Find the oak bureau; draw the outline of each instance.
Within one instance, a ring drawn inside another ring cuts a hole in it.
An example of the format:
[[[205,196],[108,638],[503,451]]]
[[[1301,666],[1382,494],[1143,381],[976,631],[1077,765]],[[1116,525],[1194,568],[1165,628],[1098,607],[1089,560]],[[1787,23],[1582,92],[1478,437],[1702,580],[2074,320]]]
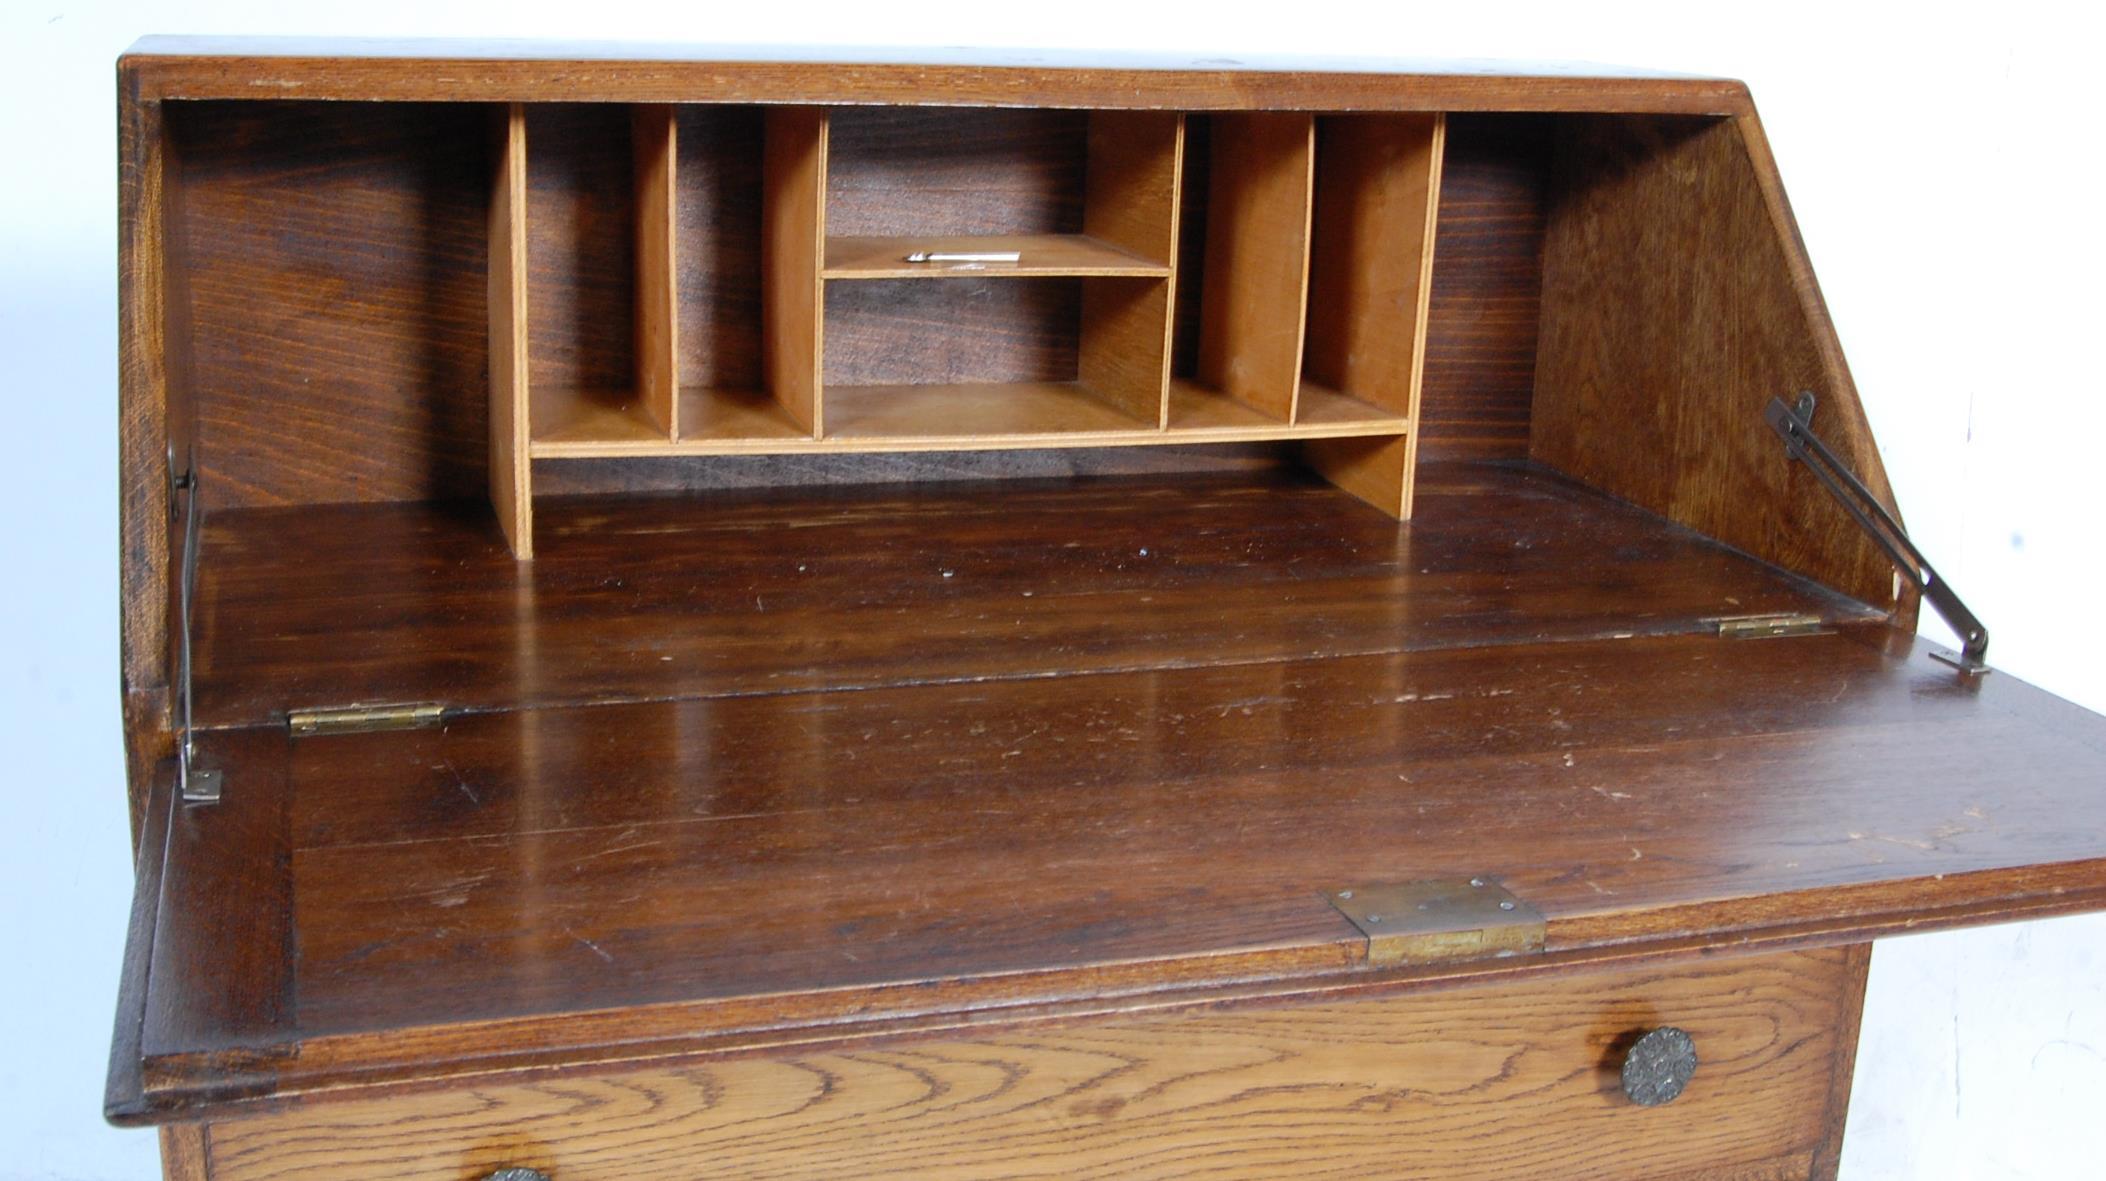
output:
[[[107,1090],[110,1120],[159,1127],[166,1175],[179,1181],[773,1178],[1822,1178],[1835,1174],[1870,945],[1882,934],[2106,907],[2106,721],[1985,667],[1987,632],[1908,543],[1748,93],[1736,82],[1585,69],[836,54],[787,60],[657,47],[147,39],[120,62],[123,691],[138,878]],[[1956,651],[1915,639],[1920,605],[1953,621]]]

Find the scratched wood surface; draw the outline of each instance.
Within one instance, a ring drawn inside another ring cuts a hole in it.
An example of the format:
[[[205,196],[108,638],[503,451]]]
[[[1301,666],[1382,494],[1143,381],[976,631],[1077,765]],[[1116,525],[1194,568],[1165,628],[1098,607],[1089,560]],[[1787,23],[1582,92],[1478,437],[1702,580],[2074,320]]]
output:
[[[1804,1178],[1832,1116],[1828,1101],[1854,976],[1851,952],[1835,949],[1713,963],[1674,974],[1641,972],[1440,991],[1377,1000],[1130,1018],[1025,1033],[997,1034],[350,1103],[212,1127],[209,1140],[214,1181],[455,1181],[506,1166],[534,1166],[563,1181],[670,1181],[703,1175],[748,1178],[1114,1179],[1344,1177],[1409,1181],[1670,1178]],[[1615,1071],[1630,1037],[1665,1022],[1691,1032],[1702,1060],[1689,1090],[1667,1107],[1641,1110],[1620,1096]]]
[[[1177,666],[1699,629],[1705,617],[1778,610],[1857,619],[1867,610],[1560,480],[1516,467],[1433,467],[1420,479],[1421,517],[1409,530],[1316,480],[1290,472],[989,487],[902,486],[543,501],[537,513],[538,561],[522,571],[479,512],[418,506],[346,506],[216,515],[205,525],[197,678],[199,718],[211,726],[262,724],[300,707],[425,698],[482,709]]]
[[[557,517],[530,582],[484,537],[509,610],[452,596],[479,576],[454,557],[336,571],[325,595],[283,581],[312,564],[283,550],[241,575],[282,606],[401,628],[324,668],[310,649],[285,665],[288,689],[385,659],[426,688],[479,663],[477,631],[495,614],[505,646],[535,655],[478,673],[495,702],[545,707],[463,713],[436,730],[296,740],[265,724],[208,733],[203,757],[241,770],[237,799],[172,821],[161,895],[192,901],[160,918],[146,994],[143,1093],[119,1118],[155,1118],[337,1086],[861,1036],[1014,1008],[1188,1003],[1225,989],[1324,990],[1366,981],[1358,937],[1319,896],[1340,883],[1493,873],[1547,915],[1550,956],[1658,957],[1709,941],[1840,942],[1901,928],[2084,908],[2106,902],[2106,724],[2001,674],[1975,685],[1848,622],[1855,608],[1648,517],[1525,470],[1450,470],[1407,531],[1325,487],[1247,476],[1263,519],[1242,519],[1228,485],[1154,498],[1146,480],[1004,486],[1001,494],[815,492],[728,505],[690,533],[645,514]],[[1704,633],[1697,617],[1726,603],[1835,611],[1838,634],[1734,643]],[[372,534],[345,562],[420,553],[414,530]],[[668,680],[565,681],[578,671],[687,665]],[[913,573],[930,556],[899,539],[933,533],[954,539],[943,566]],[[598,546],[631,527],[653,540],[612,566]],[[246,621],[265,648],[294,629],[282,616]],[[244,569],[223,526],[218,570]]]

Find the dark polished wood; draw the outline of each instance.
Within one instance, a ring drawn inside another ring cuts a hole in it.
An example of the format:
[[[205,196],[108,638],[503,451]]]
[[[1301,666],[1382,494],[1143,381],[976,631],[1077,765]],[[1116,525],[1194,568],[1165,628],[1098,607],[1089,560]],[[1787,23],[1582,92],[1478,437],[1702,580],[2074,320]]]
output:
[[[295,708],[427,699],[476,710],[1126,670],[1699,630],[1708,616],[1800,611],[1843,621],[1877,614],[1554,477],[1519,467],[1432,466],[1420,479],[1421,512],[1408,531],[1308,477],[1287,471],[1042,485],[912,486],[725,492],[706,497],[551,500],[540,515],[540,557],[530,567],[514,564],[484,512],[416,506],[346,506],[220,514],[205,527],[198,714],[209,727],[267,724]]]
[[[1212,484],[1170,498],[1131,483],[1004,487],[1001,497],[859,492],[722,503],[701,529],[597,510],[555,530],[499,640],[476,638],[490,608],[453,602],[476,586],[475,564],[436,558],[328,579],[329,595],[278,587],[283,606],[325,602],[338,620],[393,619],[392,637],[358,642],[326,628],[287,668],[317,679],[364,676],[377,656],[429,690],[486,647],[533,652],[442,729],[300,740],[256,726],[209,735],[204,756],[244,769],[241,804],[178,812],[166,876],[231,874],[159,928],[150,980],[144,1094],[117,1114],[160,1117],[328,1086],[864,1035],[948,1010],[1204,1000],[1227,988],[1271,994],[1367,986],[1358,936],[1320,896],[1341,883],[1493,873],[1548,917],[1549,962],[1676,954],[1700,942],[1852,942],[1894,928],[2069,909],[2106,902],[2106,721],[2043,713],[2051,699],[2004,675],[1971,684],[1935,662],[1843,634],[1737,642],[1703,633],[1700,617],[1725,605],[1866,612],[1647,516],[1523,470],[1450,468],[1411,529],[1375,549],[1362,530],[1383,518],[1328,487]],[[339,564],[418,554],[415,530],[376,532]],[[237,528],[221,528],[215,596],[241,583]],[[731,631],[696,630],[731,611],[705,588],[763,601]],[[887,564],[927,560],[908,534],[948,538],[944,563],[915,575]],[[650,556],[611,576],[601,546],[648,539]],[[641,669],[625,684],[556,686],[586,667]],[[1092,627],[1075,631],[1062,600],[1087,601]],[[252,633],[289,639],[302,628],[281,616]],[[481,524],[490,569],[514,569]],[[238,684],[271,684],[267,667],[246,665]],[[1031,663],[1006,638],[1037,636]]]
[[[864,49],[838,47],[801,54],[765,47],[453,40],[224,37],[146,37],[119,64],[143,100],[255,97],[259,93],[314,99],[683,102],[705,97],[715,101],[853,105],[869,103],[1150,109],[1611,110],[1728,114],[1751,111],[1745,86],[1738,81],[1580,63],[1547,63],[1492,73],[1447,61],[1247,56],[1231,60],[1096,52]]]
[[[1767,398],[1816,391],[1819,429],[1884,498],[1882,467],[1747,91],[1737,82],[1599,69],[1048,55],[150,39],[119,64],[123,697],[138,876],[105,1104],[114,1122],[160,1124],[168,1179],[462,1177],[561,1159],[558,1178],[690,1176],[701,1159],[739,1174],[981,1176],[1036,1159],[1062,1175],[1454,1174],[1833,1179],[1871,940],[1890,933],[2106,907],[2106,721],[2001,674],[1968,679],[1920,649],[1911,592],[1762,424]],[[1512,892],[1521,925],[1446,939],[1388,940],[1342,889],[1428,898],[1475,876]],[[1683,1099],[1642,1111],[1619,1097],[1615,1059],[1645,1028],[1686,1023],[1711,1050]],[[224,776],[216,801],[176,799],[174,673],[182,634],[196,638],[197,765]],[[298,736],[293,711],[421,703],[444,711],[430,728]],[[180,629],[181,505],[204,506],[196,618]],[[1776,615],[1786,636],[1729,639],[1721,620]],[[908,256],[1000,248],[1019,260],[930,264]]]
[[[1421,460],[1527,458],[1535,379],[1542,277],[1542,250],[1554,129],[1550,119],[1536,116],[1456,115],[1448,121],[1419,424]]]
[[[169,109],[170,136],[181,156],[180,196],[171,214],[179,238],[188,365],[183,380],[196,406],[200,495],[217,510],[248,506],[482,496],[487,486],[488,419],[483,391],[487,361],[487,113],[471,105],[260,103],[177,104]]]

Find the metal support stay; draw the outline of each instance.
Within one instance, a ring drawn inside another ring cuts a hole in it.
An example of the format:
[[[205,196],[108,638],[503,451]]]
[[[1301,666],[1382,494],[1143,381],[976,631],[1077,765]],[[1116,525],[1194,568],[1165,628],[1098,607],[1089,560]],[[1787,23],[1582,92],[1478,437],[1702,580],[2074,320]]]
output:
[[[1932,655],[1968,674],[1989,672],[1985,661],[1990,637],[1985,627],[1916,548],[1896,518],[1812,431],[1811,420],[1818,401],[1811,391],[1801,391],[1795,406],[1773,396],[1764,416],[1785,443],[1788,457],[1806,464],[1832,496],[1884,552],[1961,639],[1960,650],[1934,649]]]
[[[205,769],[196,765],[192,672],[193,603],[196,586],[202,512],[194,466],[186,464],[181,470],[176,469],[173,447],[170,452],[171,488],[183,501],[183,541],[178,575],[179,627],[175,696],[177,755],[177,786],[180,799],[188,803],[214,803],[221,798],[222,778],[220,771]]]

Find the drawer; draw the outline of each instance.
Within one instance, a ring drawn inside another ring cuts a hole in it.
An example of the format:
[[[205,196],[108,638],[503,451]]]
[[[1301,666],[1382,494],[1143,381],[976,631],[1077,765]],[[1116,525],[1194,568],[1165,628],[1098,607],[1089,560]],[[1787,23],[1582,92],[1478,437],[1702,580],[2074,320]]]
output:
[[[506,1165],[535,1167],[558,1181],[689,1181],[696,1178],[1531,1178],[1798,1178],[1812,1176],[1840,1116],[1860,987],[1863,953],[1837,949],[1720,961],[1672,970],[1544,977],[1516,984],[1452,988],[1348,1001],[1191,1011],[860,1048],[337,1103],[209,1127],[205,1154],[215,1181],[472,1181]],[[1620,1067],[1632,1035],[1668,1024],[1692,1034],[1700,1065],[1678,1099],[1642,1107],[1623,1095]]]

